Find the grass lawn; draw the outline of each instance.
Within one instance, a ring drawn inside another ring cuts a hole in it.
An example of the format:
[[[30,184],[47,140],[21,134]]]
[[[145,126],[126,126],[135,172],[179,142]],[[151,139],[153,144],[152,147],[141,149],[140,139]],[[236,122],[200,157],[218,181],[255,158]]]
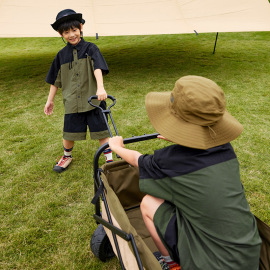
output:
[[[48,96],[49,86],[44,80],[54,56],[64,45],[60,38],[10,38],[0,40],[1,49],[0,62],[0,148],[0,269],[121,269],[116,259],[103,263],[96,259],[90,250],[89,243],[96,224],[92,217],[94,210],[91,200],[93,196],[93,176],[92,162],[94,154],[98,147],[98,142],[89,139],[76,143],[73,152],[74,159],[69,169],[61,175],[51,171],[57,157],[62,155],[62,134],[63,110],[61,90],[57,93],[54,104],[54,114],[48,117],[42,112]],[[101,37],[97,40],[88,37],[84,38],[98,45],[110,68],[110,74],[104,78],[105,89],[118,100],[112,111],[119,133],[124,137],[155,132],[147,118],[144,103],[144,96],[150,91],[171,91],[177,79],[185,75],[198,75],[207,77],[217,82],[223,89],[226,95],[228,109],[244,126],[244,133],[232,143],[240,161],[242,180],[252,212],[270,225],[270,153],[270,93],[270,37],[269,33],[220,33],[215,54],[212,54],[216,33],[209,34],[114,37]],[[166,143],[156,140],[129,145],[129,148],[136,149],[144,153],[152,153],[155,148],[163,147]]]

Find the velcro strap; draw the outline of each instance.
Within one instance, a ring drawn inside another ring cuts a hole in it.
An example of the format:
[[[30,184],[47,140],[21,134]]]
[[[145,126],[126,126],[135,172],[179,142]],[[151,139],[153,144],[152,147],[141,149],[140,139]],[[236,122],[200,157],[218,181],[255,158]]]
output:
[[[99,198],[103,191],[104,186],[103,182],[102,182],[97,191],[95,194],[95,195],[92,200],[91,203],[95,205],[97,202]]]

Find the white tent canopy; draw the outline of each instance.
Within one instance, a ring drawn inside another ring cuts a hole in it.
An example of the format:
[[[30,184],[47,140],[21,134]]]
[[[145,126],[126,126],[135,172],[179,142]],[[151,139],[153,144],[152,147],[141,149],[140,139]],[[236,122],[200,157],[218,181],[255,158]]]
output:
[[[50,26],[55,20],[57,13],[65,8],[73,9],[77,12],[82,13],[86,23],[84,27],[84,36],[95,36],[97,32],[99,36],[132,35],[166,34],[187,33],[226,32],[263,31],[270,31],[270,5],[268,0],[76,0],[48,0],[44,1],[40,0],[0,0],[0,22],[1,26],[0,37],[51,37],[59,35]]]

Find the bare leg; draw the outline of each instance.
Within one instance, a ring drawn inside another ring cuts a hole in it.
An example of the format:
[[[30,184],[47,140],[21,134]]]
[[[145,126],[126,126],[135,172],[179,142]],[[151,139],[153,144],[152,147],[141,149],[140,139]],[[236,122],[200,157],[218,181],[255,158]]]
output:
[[[99,142],[100,146],[101,146],[109,141],[109,138],[102,138],[104,139],[99,139]]]
[[[143,199],[141,203],[141,210],[144,222],[152,238],[160,252],[163,256],[169,256],[169,254],[167,250],[160,239],[153,222],[154,215],[159,206],[164,202],[164,200],[159,198],[154,197],[149,195],[146,195]]]
[[[74,145],[74,141],[71,141],[63,139],[63,146],[67,149],[71,149]]]
[[[104,153],[104,156],[106,160],[106,164],[107,163],[113,162],[113,157],[112,152],[109,147],[105,149],[103,153]],[[109,138],[102,138],[104,139],[99,139],[99,142],[101,146],[108,142],[109,140]]]
[[[59,173],[60,173],[67,169],[72,160],[72,149],[74,145],[74,141],[71,141],[63,139],[64,153],[64,155],[58,160],[56,165],[54,166],[53,170]]]

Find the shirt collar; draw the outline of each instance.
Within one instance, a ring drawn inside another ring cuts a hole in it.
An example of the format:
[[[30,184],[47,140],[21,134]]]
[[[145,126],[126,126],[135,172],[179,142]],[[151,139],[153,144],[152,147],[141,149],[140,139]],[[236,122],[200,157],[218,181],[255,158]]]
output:
[[[73,49],[75,48],[78,52],[84,45],[85,43],[85,41],[82,37],[80,41],[77,45],[73,46],[72,44],[68,43],[68,46]]]

